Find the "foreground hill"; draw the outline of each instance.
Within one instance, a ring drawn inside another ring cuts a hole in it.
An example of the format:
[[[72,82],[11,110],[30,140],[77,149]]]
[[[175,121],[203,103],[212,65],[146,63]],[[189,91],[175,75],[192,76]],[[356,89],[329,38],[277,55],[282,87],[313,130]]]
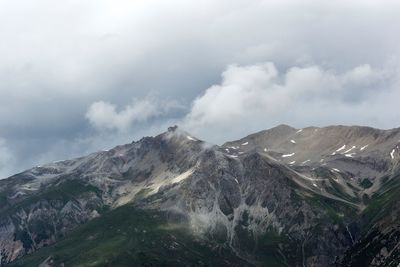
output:
[[[233,266],[397,266],[400,262],[400,212],[399,208],[400,196],[400,129],[382,130],[365,127],[351,127],[339,126],[297,129],[282,125],[220,146],[214,146],[202,141],[175,127],[156,137],[147,137],[135,142],[80,158],[39,166],[0,181],[0,263],[12,266],[142,266],[185,266],[190,265]]]

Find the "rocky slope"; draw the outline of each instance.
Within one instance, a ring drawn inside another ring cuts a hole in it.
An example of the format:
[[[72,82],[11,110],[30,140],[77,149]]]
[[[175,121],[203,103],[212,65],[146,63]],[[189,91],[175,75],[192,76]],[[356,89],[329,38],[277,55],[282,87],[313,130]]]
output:
[[[80,158],[40,166],[0,181],[0,263],[18,266],[44,265],[49,266],[71,266],[82,265],[105,266],[137,264],[169,265],[262,266],[396,266],[399,262],[399,228],[398,190],[400,183],[400,129],[382,130],[365,127],[334,126],[330,127],[297,129],[283,125],[219,146],[214,146],[197,139],[175,127],[156,137],[147,137],[135,142]],[[148,218],[150,228],[139,223],[138,218]],[[171,262],[168,252],[181,255]],[[87,248],[77,252],[71,248],[80,246]],[[128,221],[111,219],[126,216]],[[120,261],[129,258],[131,263]]]

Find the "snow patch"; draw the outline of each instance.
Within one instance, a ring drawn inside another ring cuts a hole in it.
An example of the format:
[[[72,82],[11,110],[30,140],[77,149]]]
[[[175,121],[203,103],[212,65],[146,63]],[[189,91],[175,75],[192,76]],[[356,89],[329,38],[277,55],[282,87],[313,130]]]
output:
[[[336,172],[340,172],[340,170],[336,168],[332,168],[332,170]]]
[[[291,143],[296,144],[296,141],[294,140],[290,140]]]
[[[316,187],[317,187],[317,184],[316,183],[312,183],[313,186]]]
[[[356,153],[348,153],[350,154],[345,154],[346,157],[352,158]]]
[[[370,145],[368,144],[360,148],[360,151],[362,151]]]
[[[354,149],[356,148],[356,146],[352,146],[352,147],[344,152],[342,153],[344,154],[348,153]]]
[[[187,139],[193,141],[198,141],[196,139],[190,136],[187,136]]]
[[[264,148],[264,152],[267,152],[269,150],[266,148]]]
[[[284,158],[286,157],[290,157],[296,154],[294,153],[290,153],[292,154],[285,154],[281,156]]]
[[[303,131],[303,129],[299,129],[296,133],[299,133]]]
[[[288,164],[292,165],[296,163],[296,162],[297,161],[293,161]]]
[[[233,180],[235,180],[237,184],[239,184],[238,180],[236,178]]]
[[[335,152],[338,152],[346,148],[346,145],[343,145],[343,146],[336,150]]]
[[[391,158],[394,159],[394,157],[395,149],[393,149],[390,154]]]
[[[244,146],[248,145],[248,142],[244,142],[246,143],[243,143],[240,145]]]
[[[308,160],[306,160],[301,163],[302,165],[311,161],[309,158]]]

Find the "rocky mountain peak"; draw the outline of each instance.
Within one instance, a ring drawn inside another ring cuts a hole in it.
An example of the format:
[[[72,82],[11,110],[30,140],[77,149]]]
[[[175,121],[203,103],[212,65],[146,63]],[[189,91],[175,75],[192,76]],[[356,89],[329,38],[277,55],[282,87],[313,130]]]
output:
[[[146,213],[158,212],[155,218],[166,218],[165,225],[146,230],[164,229],[169,237],[161,251],[179,249],[184,256],[188,244],[182,245],[177,241],[183,230],[199,249],[197,257],[207,248],[214,262],[223,255],[230,255],[222,265],[256,266],[271,262],[293,266],[332,266],[336,264],[356,264],[361,262],[356,256],[365,250],[365,238],[380,236],[397,240],[400,228],[393,224],[393,218],[400,218],[396,206],[399,185],[400,129],[384,130],[354,126],[311,127],[298,129],[285,125],[280,125],[271,129],[259,132],[221,146],[210,145],[175,126],[154,137],[146,137],[136,142],[75,159],[52,163],[30,169],[0,182],[0,262],[8,263],[20,258],[37,262],[25,254],[40,255],[45,247],[69,236],[73,230],[98,221],[102,232],[103,219],[112,217],[122,210],[134,208]],[[388,250],[387,255],[369,259],[391,265],[394,260],[388,255],[399,252],[395,242],[378,243],[376,248]],[[123,233],[128,230],[118,221],[113,221],[117,229],[125,229],[113,234],[122,240],[121,244],[132,244]],[[43,252],[46,257],[38,256],[41,262],[54,262],[60,255],[55,245],[54,257]],[[194,259],[177,257],[186,264],[192,264]],[[94,233],[80,243],[90,242],[98,234]]]
[[[173,132],[177,130],[178,128],[178,126],[177,125],[173,125],[175,126],[168,127],[168,132]]]

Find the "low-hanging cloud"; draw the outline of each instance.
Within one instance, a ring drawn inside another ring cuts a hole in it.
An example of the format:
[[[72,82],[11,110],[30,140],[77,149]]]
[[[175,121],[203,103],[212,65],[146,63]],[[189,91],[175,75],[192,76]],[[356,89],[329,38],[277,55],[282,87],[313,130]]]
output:
[[[248,66],[229,65],[222,75],[222,83],[211,86],[201,95],[194,100],[191,110],[186,116],[183,123],[184,127],[198,135],[210,137],[217,141],[222,141],[233,138],[282,123],[286,123],[300,127],[312,125],[341,124],[377,124],[390,127],[396,125],[399,119],[395,97],[400,95],[399,91],[397,73],[392,70],[375,69],[366,63],[341,73],[318,66],[293,67],[284,72],[279,72],[273,63],[267,62]]]
[[[155,98],[145,98],[140,100],[137,99],[133,100],[131,104],[127,105],[122,109],[118,111],[117,106],[108,102],[102,101],[98,101],[90,105],[85,116],[93,127],[100,131],[107,130],[116,130],[120,132],[125,132],[133,127],[135,123],[142,123],[162,116],[172,111],[182,108],[176,101],[161,101]]]
[[[141,101],[137,101],[131,105],[126,106],[126,107],[118,113],[116,106],[108,102],[100,101],[93,103],[86,114],[86,117],[89,121],[91,125],[98,129],[109,129],[111,130],[116,129],[122,131],[127,129],[135,122],[139,122],[148,119],[153,116],[159,115],[161,111],[152,103],[148,101],[145,100]]]

